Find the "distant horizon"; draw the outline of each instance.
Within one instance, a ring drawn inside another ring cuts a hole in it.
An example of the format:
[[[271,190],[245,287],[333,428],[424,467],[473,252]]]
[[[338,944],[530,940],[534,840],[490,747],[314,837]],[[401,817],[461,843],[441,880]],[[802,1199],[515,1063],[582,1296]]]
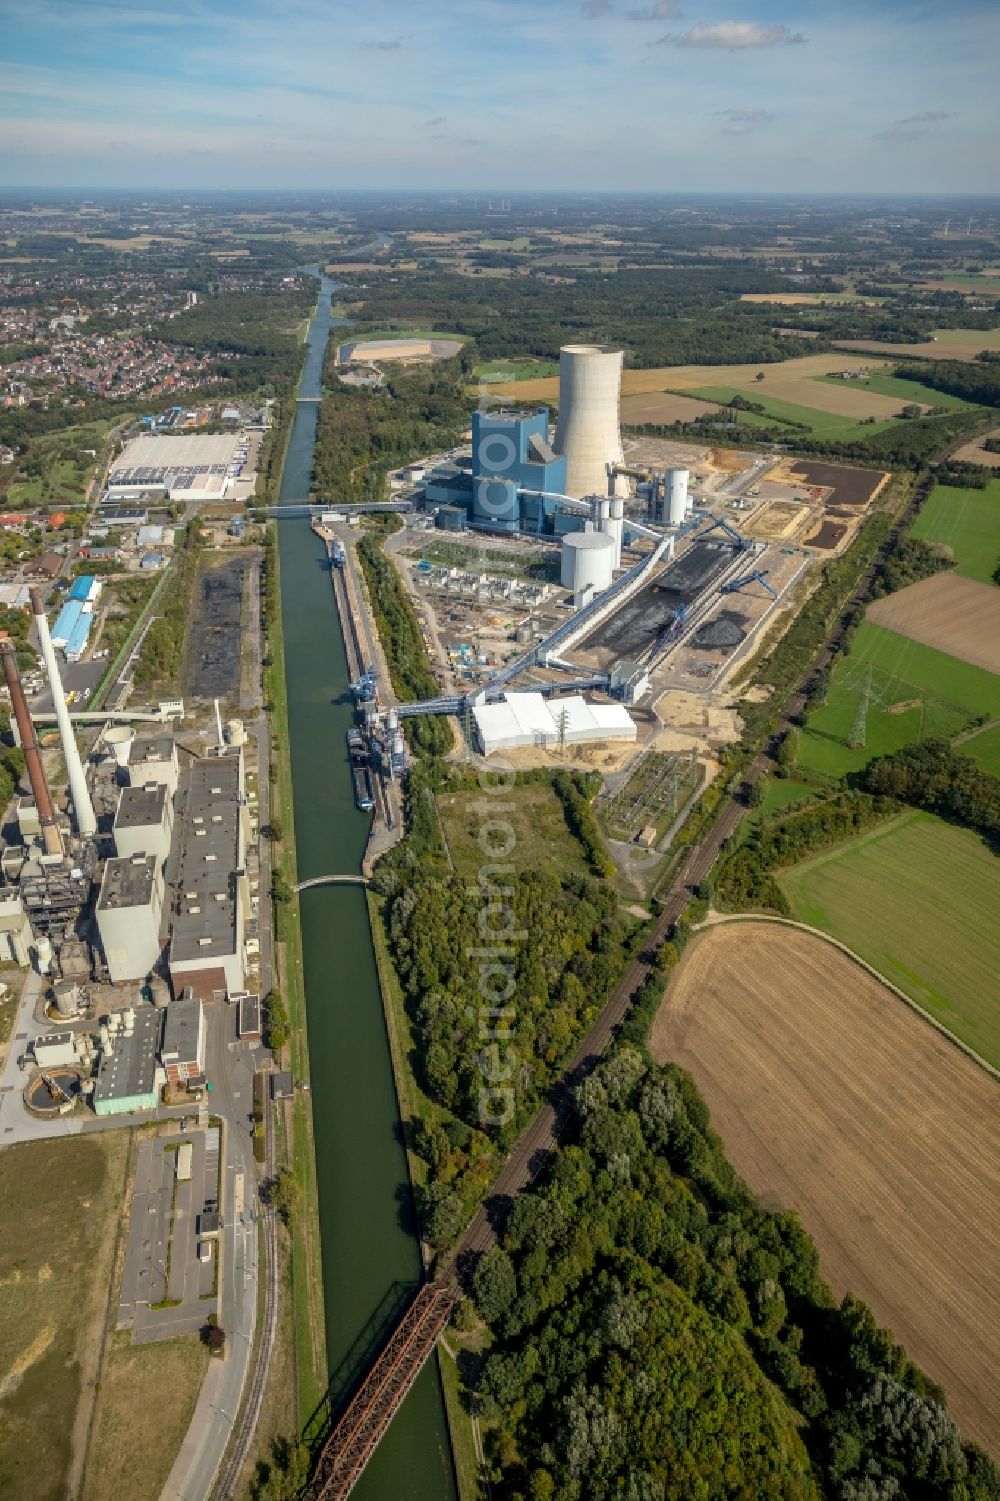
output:
[[[994,70],[1000,51],[1000,8],[991,0],[955,0],[945,11],[918,0],[653,0],[428,0],[416,10],[401,0],[370,0],[363,8],[322,0],[286,0],[280,10],[261,0],[0,0],[5,76],[0,108],[0,148],[5,186],[27,188],[85,182],[102,189],[193,191],[224,183],[229,190],[337,191],[391,191],[399,181],[426,183],[428,191],[466,191],[517,176],[524,191],[544,191],[553,180],[570,192],[991,195],[1000,191]]]
[[[74,197],[147,195],[155,196],[223,194],[242,196],[257,194],[321,196],[325,195],[399,197],[442,196],[463,200],[486,195],[575,199],[613,197],[619,198],[735,200],[780,199],[834,201],[847,199],[898,200],[907,202],[985,200],[1000,203],[1000,190],[933,190],[915,191],[864,189],[810,190],[733,188],[699,189],[628,189],[605,187],[565,188],[490,186],[456,188],[448,185],[404,186],[339,186],[251,184],[236,187],[220,184],[152,185],[148,184],[94,185],[0,183],[0,194],[18,195],[49,194]]]

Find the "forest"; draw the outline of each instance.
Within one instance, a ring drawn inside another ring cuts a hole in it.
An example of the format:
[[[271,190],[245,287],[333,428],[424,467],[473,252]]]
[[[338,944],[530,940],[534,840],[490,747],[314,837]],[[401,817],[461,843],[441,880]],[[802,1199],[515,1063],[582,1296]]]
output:
[[[487,893],[452,871],[442,838],[435,802],[438,793],[475,789],[479,783],[433,758],[422,758],[412,768],[406,787],[407,838],[377,864],[372,886],[385,900],[384,918],[390,949],[416,1040],[415,1064],[422,1087],[440,1111],[433,1124],[411,1123],[413,1147],[428,1165],[428,1181],[417,1194],[423,1232],[435,1249],[447,1246],[458,1236],[496,1171],[498,1150],[516,1134],[558,1076],[562,1064],[616,982],[634,941],[636,924],[623,917],[614,891],[601,881],[568,873],[555,882],[535,871],[501,863],[486,866],[510,914],[509,926],[522,936],[511,948],[511,994],[503,1001],[504,1021],[483,1023],[475,960],[468,953],[478,940]],[[534,770],[519,773],[518,781],[551,783],[561,801],[570,831],[577,835],[588,859],[605,858],[588,804],[596,788],[586,774]],[[481,1094],[487,1069],[496,1069],[498,1044],[511,1079],[516,1103],[513,1117],[502,1126],[484,1127]]]
[[[470,403],[464,384],[470,371],[462,355],[453,360],[396,369],[387,375],[385,386],[373,390],[352,388],[335,380],[329,353],[325,373],[332,383],[320,406],[313,466],[313,492],[335,502],[385,499],[387,470],[412,459],[456,444],[468,427]]]
[[[623,345],[627,365],[641,368],[690,363],[751,362],[770,363],[802,354],[802,340],[773,332],[774,308],[740,302],[742,292],[803,289],[783,275],[753,267],[730,265],[723,267],[678,267],[666,278],[661,271],[588,272],[560,280],[538,277],[482,280],[435,270],[369,283],[364,289],[364,318],[370,326],[440,328],[473,337],[483,360],[521,356],[552,357],[562,344],[582,340]]]
[[[929,739],[905,747],[890,755],[873,760],[860,775],[861,785],[874,797],[895,799],[934,813],[994,838],[1000,833],[1000,779],[980,769],[971,758],[953,749],[944,739]]]
[[[896,373],[899,378],[921,382],[938,391],[987,406],[1000,406],[1000,356],[993,350],[975,360],[922,362],[898,367]]]
[[[981,1451],[963,1442],[940,1394],[862,1304],[847,1296],[839,1306],[821,1279],[816,1249],[793,1213],[763,1210],[730,1166],[691,1078],[676,1066],[657,1067],[636,1046],[620,1045],[575,1092],[575,1110],[543,1185],[516,1200],[500,1244],[482,1256],[474,1272],[475,1305],[492,1338],[474,1385],[496,1495],[510,1501],[712,1501],[722,1497],[754,1501],[994,1501],[1000,1494],[1000,1472]],[[660,996],[663,980],[647,981],[651,1003]]]

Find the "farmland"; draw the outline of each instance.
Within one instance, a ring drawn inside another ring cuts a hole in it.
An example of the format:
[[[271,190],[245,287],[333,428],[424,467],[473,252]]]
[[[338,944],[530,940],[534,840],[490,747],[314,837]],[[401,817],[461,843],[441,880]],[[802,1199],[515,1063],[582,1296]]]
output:
[[[989,583],[1000,560],[1000,479],[993,479],[984,490],[957,488],[938,485],[922,508],[912,530],[913,537],[946,544],[954,555],[958,572],[969,578]],[[993,456],[999,463],[1000,455]]]
[[[862,969],[822,940],[777,924],[738,922],[712,927],[690,944],[653,1025],[650,1044],[656,1059],[675,1061],[690,1071],[710,1108],[712,1123],[737,1169],[767,1204],[796,1210],[818,1246],[823,1274],[838,1297],[849,1291],[863,1298],[922,1368],[941,1385],[964,1434],[996,1452],[1000,1443],[1000,1390],[994,1376],[1000,1355],[1000,1268],[994,1232],[1000,1217],[1000,1086]]]
[[[1000,677],[865,620],[854,635],[849,656],[840,660],[833,672],[826,703],[810,715],[801,735],[798,759],[801,767],[836,778],[864,766],[873,756],[887,754],[923,737],[955,735],[981,713],[1000,717]],[[871,668],[865,746],[857,749],[847,746]]]
[[[934,330],[930,341],[921,343],[886,343],[875,340],[845,340],[840,343],[841,348],[882,355],[888,358],[897,357],[942,360],[974,360],[982,350],[1000,350],[1000,329],[984,330],[954,328]]]
[[[841,940],[994,1065],[1000,1066],[1000,1003],[995,978],[1000,969],[1000,932],[994,919],[1000,907],[1000,860],[977,835],[913,809],[854,839],[812,857],[782,872],[778,878],[796,919],[824,930]]]
[[[987,727],[963,742],[957,747],[962,754],[970,756],[983,771],[1000,778],[1000,724]]]
[[[928,407],[939,407],[951,410],[971,409],[976,404],[959,397],[937,391],[918,382],[882,373],[876,373],[851,383],[854,389],[863,389],[878,394],[898,399],[906,403],[916,403]],[[821,377],[824,383],[840,384],[835,377]]]
[[[100,1333],[112,1271],[115,1233],[121,1211],[127,1133],[118,1132],[37,1142],[0,1152],[0,1202],[4,1207],[4,1232],[0,1242],[0,1495],[57,1501],[77,1490],[70,1478],[77,1470],[90,1409]]]
[[[854,383],[844,382],[842,389],[830,387],[814,378],[858,366],[857,357],[850,354],[833,352],[805,356],[765,366],[765,382],[758,383],[756,378],[762,367],[755,363],[711,365],[681,365],[642,369],[624,369],[622,377],[622,397],[665,392],[691,393],[700,388],[715,386],[732,387],[744,394],[760,392],[760,384],[780,398],[808,406],[820,404],[819,392],[824,409],[859,418],[872,414],[872,403],[876,404],[876,415],[889,415],[903,404],[851,389]],[[556,401],[558,394],[558,379],[552,378],[517,383],[517,389],[500,387],[498,394],[517,395],[519,400]]]
[[[821,438],[842,441],[856,441],[892,426],[900,404],[896,402],[885,403],[884,421],[861,423],[856,416],[847,416],[842,413],[803,405],[774,396],[761,390],[739,390],[733,387],[706,387],[697,389],[693,394],[702,400],[728,404],[735,397],[742,396],[763,407],[765,416],[779,423],[800,424]],[[873,398],[868,406],[881,409],[881,398]],[[839,398],[845,389],[831,382]],[[858,392],[848,387],[848,394],[855,398]],[[824,391],[822,399],[824,403],[828,400]]]
[[[950,572],[942,572],[879,599],[868,608],[867,617],[869,622],[996,674],[1000,672],[1000,589]]]

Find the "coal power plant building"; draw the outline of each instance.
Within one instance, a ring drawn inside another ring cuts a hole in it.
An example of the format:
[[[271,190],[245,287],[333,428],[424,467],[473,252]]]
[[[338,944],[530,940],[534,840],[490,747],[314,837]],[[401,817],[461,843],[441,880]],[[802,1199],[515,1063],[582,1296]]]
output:
[[[551,521],[546,526],[546,516],[555,510],[558,497],[565,495],[566,461],[555,453],[549,441],[549,411],[544,406],[532,412],[505,410],[472,414],[472,459],[469,469],[456,467],[432,472],[427,479],[424,492],[427,503],[462,511],[470,525],[497,532],[552,530]]]

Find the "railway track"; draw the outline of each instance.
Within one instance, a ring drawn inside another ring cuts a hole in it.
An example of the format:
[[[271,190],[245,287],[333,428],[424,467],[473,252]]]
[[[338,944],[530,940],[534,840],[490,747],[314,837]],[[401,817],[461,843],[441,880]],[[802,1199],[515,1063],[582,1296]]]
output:
[[[785,706],[777,724],[746,770],[739,786],[732,790],[700,843],[691,851],[667,893],[644,952],[631,960],[594,1024],[576,1050],[550,1096],[522,1132],[459,1243],[432,1283],[422,1288],[366,1376],[364,1382],[324,1445],[307,1494],[308,1501],[346,1501],[381,1437],[427,1359],[454,1303],[471,1259],[499,1242],[508,1212],[517,1194],[526,1191],[547,1167],[571,1115],[574,1090],[602,1058],[643,982],[654,970],[656,949],[667,939],[749,809],[750,790],[768,768],[782,738],[804,709],[811,682],[831,663],[868,592],[879,564],[924,498],[933,478],[929,475],[919,483],[849,597]]]

